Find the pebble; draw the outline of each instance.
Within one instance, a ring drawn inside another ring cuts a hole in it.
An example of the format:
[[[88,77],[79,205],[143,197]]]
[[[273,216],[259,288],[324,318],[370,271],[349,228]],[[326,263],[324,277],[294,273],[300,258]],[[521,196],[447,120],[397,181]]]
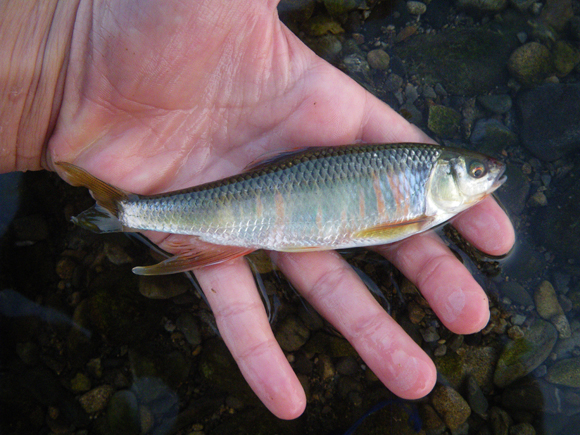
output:
[[[459,8],[468,9],[473,9],[478,10],[484,12],[498,12],[502,10],[507,6],[508,0],[457,0],[456,3]]]
[[[77,373],[71,381],[71,390],[76,393],[85,392],[90,390],[91,384],[90,380],[87,376],[82,373]]]
[[[518,305],[527,307],[534,304],[533,300],[531,296],[525,289],[525,288],[518,283],[514,281],[504,281],[500,286],[500,291],[502,296],[506,296],[514,303]]]
[[[489,405],[487,400],[479,385],[474,377],[470,376],[467,383],[467,400],[472,411],[481,416],[485,418]]]
[[[89,414],[95,414],[104,410],[114,392],[114,388],[109,385],[101,385],[86,393],[79,398],[79,402],[85,411]]]
[[[444,138],[451,138],[459,136],[459,126],[462,117],[460,113],[453,109],[442,105],[434,105],[429,107],[427,125],[430,130],[437,135]]]
[[[492,428],[492,433],[495,435],[508,435],[508,431],[513,422],[513,421],[509,414],[504,410],[498,407],[492,407],[489,412],[490,416],[490,420]]]
[[[563,41],[558,41],[554,44],[553,51],[553,60],[557,75],[560,77],[564,77],[571,73],[580,62],[580,53],[577,49],[567,42]]]
[[[558,331],[560,338],[567,338],[571,336],[571,331],[570,326],[563,310],[558,300],[555,290],[549,281],[543,281],[534,294],[534,300],[536,305],[536,309],[539,315],[546,320],[550,321],[555,326]]]
[[[368,52],[367,57],[367,61],[371,68],[381,70],[388,70],[390,63],[390,56],[382,49],[376,49]]]
[[[112,396],[107,408],[107,420],[112,432],[118,434],[137,435],[141,433],[141,428],[140,413],[137,399],[134,393],[128,390],[118,391]]]
[[[496,114],[502,114],[506,113],[511,109],[512,105],[512,100],[510,96],[505,94],[500,94],[496,95],[488,95],[480,96],[476,99],[483,107],[492,112]]]
[[[559,385],[576,388],[580,388],[580,358],[571,358],[559,361],[549,367],[545,379],[549,382]]]
[[[427,8],[426,4],[422,2],[416,1],[407,1],[406,5],[407,9],[408,12],[413,15],[422,15],[426,12]]]
[[[524,422],[511,426],[509,431],[509,435],[536,435],[536,432],[534,427],[529,423]]]
[[[435,327],[431,326],[430,327],[421,329],[420,331],[424,341],[428,343],[435,342],[440,339],[440,336]]]
[[[557,332],[553,325],[543,320],[538,319],[527,331],[524,331],[524,336],[517,340],[511,340],[505,346],[496,365],[493,382],[500,388],[504,387],[531,372],[546,360],[550,354],[557,340]]]
[[[443,419],[446,425],[452,432],[459,428],[467,419],[471,415],[471,410],[466,400],[454,389],[449,386],[441,385],[440,384],[436,386],[431,394],[431,401],[434,408]]]
[[[533,207],[543,207],[548,205],[548,201],[546,196],[544,192],[538,191],[532,195],[528,201],[529,205]]]
[[[174,275],[162,275],[160,276],[139,276],[139,292],[144,296],[150,299],[167,299],[184,294],[189,290],[190,284],[180,276]]]
[[[310,335],[309,330],[299,318],[293,315],[288,315],[280,324],[275,335],[278,342],[283,350],[287,352],[294,352],[301,348],[307,341]]]
[[[186,340],[190,345],[194,346],[198,346],[201,342],[201,333],[192,313],[186,312],[179,317],[176,322],[176,326],[184,335]]]
[[[547,77],[550,72],[551,64],[551,54],[547,47],[537,42],[529,42],[516,49],[511,55],[507,64],[509,72],[521,83],[526,86],[531,86],[539,84]]]

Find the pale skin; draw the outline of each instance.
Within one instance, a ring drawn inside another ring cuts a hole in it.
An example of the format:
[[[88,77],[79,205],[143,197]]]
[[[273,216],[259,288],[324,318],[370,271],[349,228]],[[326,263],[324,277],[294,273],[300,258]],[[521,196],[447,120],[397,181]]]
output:
[[[146,195],[191,186],[232,175],[263,154],[302,147],[367,142],[423,142],[432,140],[335,68],[318,58],[278,20],[275,0],[198,0],[194,3],[164,0],[80,2],[48,0],[41,2],[0,2],[0,52],[13,54],[1,64],[1,171],[55,169],[54,162],[68,161],[121,188]],[[367,365],[390,390],[404,399],[416,399],[428,394],[437,377],[433,363],[375,301],[357,275],[336,252],[271,253],[272,258],[301,294],[350,341]],[[284,420],[298,417],[307,405],[303,389],[273,335],[247,263],[243,258],[194,271],[214,312],[222,336],[251,387],[273,413]],[[434,233],[426,233],[389,246],[375,248],[417,285],[443,323],[455,333],[467,334],[482,330],[489,318],[488,300],[483,290]],[[514,231],[506,215],[491,197],[456,218],[453,223],[477,248],[492,255],[506,254],[514,243]],[[174,236],[149,232],[151,239],[166,249]],[[27,25],[28,32],[13,31]]]

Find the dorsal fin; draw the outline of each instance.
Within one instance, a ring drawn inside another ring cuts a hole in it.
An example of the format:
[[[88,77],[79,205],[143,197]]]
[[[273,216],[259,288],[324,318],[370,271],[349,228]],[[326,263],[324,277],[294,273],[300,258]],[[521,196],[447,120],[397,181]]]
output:
[[[274,150],[261,155],[249,163],[243,170],[243,172],[258,170],[263,168],[269,165],[274,164],[306,152],[314,151],[323,147],[299,147],[286,151]]]

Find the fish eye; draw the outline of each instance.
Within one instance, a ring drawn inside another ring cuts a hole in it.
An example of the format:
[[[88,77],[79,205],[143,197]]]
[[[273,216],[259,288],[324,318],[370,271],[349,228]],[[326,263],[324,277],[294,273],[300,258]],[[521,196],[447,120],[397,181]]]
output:
[[[485,166],[482,162],[475,160],[470,163],[469,168],[469,174],[474,178],[478,179],[482,177],[486,174],[487,170]]]

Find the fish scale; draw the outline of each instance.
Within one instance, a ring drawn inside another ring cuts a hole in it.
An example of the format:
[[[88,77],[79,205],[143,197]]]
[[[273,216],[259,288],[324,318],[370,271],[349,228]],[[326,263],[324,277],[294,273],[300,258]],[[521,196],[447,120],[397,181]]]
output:
[[[370,225],[388,222],[399,222],[422,215],[425,209],[424,191],[429,172],[441,151],[439,147],[425,145],[385,147],[370,145],[346,148],[319,148],[306,151],[287,160],[215,183],[210,183],[180,192],[123,202],[120,219],[127,227],[183,234],[199,235],[206,242],[273,249],[300,246],[319,246],[333,240],[327,248],[348,247],[358,242],[345,233],[352,233]],[[401,206],[408,198],[412,199],[408,212],[404,214]],[[386,216],[381,216],[377,200],[385,204]],[[381,179],[379,191],[375,191],[372,183],[375,178]],[[364,196],[364,218],[360,212],[360,198]],[[262,204],[261,211],[257,205],[257,194]],[[361,192],[361,185],[366,192]]]

